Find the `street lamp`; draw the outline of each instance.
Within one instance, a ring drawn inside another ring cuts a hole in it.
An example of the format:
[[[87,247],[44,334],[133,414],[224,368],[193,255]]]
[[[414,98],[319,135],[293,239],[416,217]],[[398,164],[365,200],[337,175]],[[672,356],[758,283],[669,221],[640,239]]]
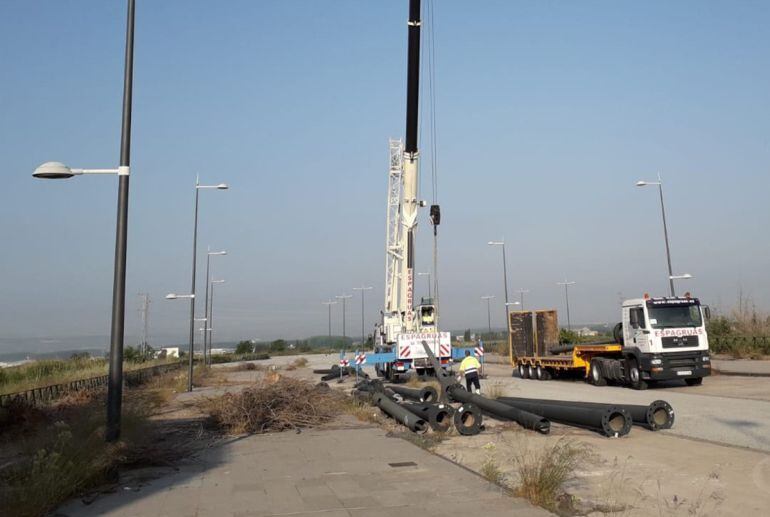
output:
[[[327,305],[328,307],[328,333],[330,339],[332,335],[331,328],[331,306],[338,303],[337,301],[333,301],[330,299],[329,301],[323,302],[322,303],[323,305]]]
[[[507,273],[507,267],[505,251],[505,243],[503,239],[499,241],[489,241],[488,244],[490,246],[501,246],[502,248],[503,269],[504,279],[504,291],[506,307],[506,320],[504,328],[508,328],[509,322],[509,313],[508,304],[509,300],[508,296]]]
[[[365,322],[364,320],[365,316],[364,299],[364,295],[365,291],[371,290],[374,288],[370,286],[366,287],[362,286],[358,287],[351,288],[355,291],[361,291],[361,320],[362,342],[362,350],[365,345]]]
[[[481,296],[481,300],[486,300],[487,304],[488,320],[488,331],[491,337],[491,315],[490,304],[490,300],[495,298],[495,296],[493,295],[487,295],[485,296]]]
[[[135,0],[127,0],[126,40],[124,62],[124,78],[122,108],[121,141],[119,167],[115,169],[72,169],[59,162],[45,162],[34,171],[33,176],[42,179],[64,179],[83,174],[117,174],[119,182],[118,195],[113,289],[107,406],[107,420],[105,434],[106,441],[113,442],[120,438],[123,377],[123,360],[127,239],[128,205],[130,162],[134,38]]]
[[[673,275],[669,276],[670,280],[688,279],[692,279],[695,277],[694,276],[688,273],[684,273],[686,274],[678,275]]]
[[[192,299],[196,296],[193,294],[182,294],[170,293],[165,296],[165,299],[169,300],[182,299]]]
[[[557,285],[563,285],[565,289],[566,309],[567,314],[567,318],[568,330],[571,330],[570,313],[569,304],[568,287],[577,283],[573,281],[567,281],[566,278],[564,282],[557,282]]]
[[[530,292],[529,290],[524,289],[520,289],[517,291],[520,295],[520,302],[521,308],[520,310],[524,311],[524,294],[526,294]]]
[[[216,280],[211,280],[207,283],[210,283],[210,302],[208,306],[208,327],[207,331],[208,335],[209,353],[209,361],[211,358],[211,347],[213,343],[213,312],[214,290],[214,284],[220,284],[225,283],[225,279],[220,279]],[[203,353],[205,354],[205,348]]]
[[[352,298],[352,295],[342,294],[344,295],[338,295],[334,298],[342,300],[343,306],[343,343],[345,342],[346,334],[346,300]]]
[[[200,185],[198,178],[196,176],[195,193],[194,224],[193,242],[191,292],[194,295],[196,286],[196,267],[197,245],[198,216],[199,198],[199,194],[200,190],[205,189],[228,190],[228,184],[222,183],[215,185]],[[190,312],[189,345],[191,352],[194,348],[194,335],[195,329],[194,324],[195,300],[194,296],[190,300]],[[193,386],[193,362],[191,353],[188,369],[189,369],[188,378],[188,391],[192,392]]]
[[[670,294],[673,298],[675,295],[674,281],[672,269],[670,249],[665,211],[661,177],[658,173],[658,181],[637,181],[636,186],[639,187],[643,187],[651,185],[658,185],[661,208],[665,244],[667,260],[670,290]]]
[[[427,276],[428,284],[428,299],[432,298],[431,293],[431,273],[429,272],[418,272],[417,275],[420,276]]]
[[[209,317],[209,284],[211,280],[210,277],[210,256],[219,256],[226,255],[227,251],[223,250],[221,251],[211,252],[210,247],[207,250],[206,275],[205,309],[204,313]],[[206,364],[206,355],[207,345],[210,350],[210,343],[207,342],[207,338],[208,332],[206,332],[203,337],[203,350],[204,364]],[[209,360],[211,354],[209,349]]]

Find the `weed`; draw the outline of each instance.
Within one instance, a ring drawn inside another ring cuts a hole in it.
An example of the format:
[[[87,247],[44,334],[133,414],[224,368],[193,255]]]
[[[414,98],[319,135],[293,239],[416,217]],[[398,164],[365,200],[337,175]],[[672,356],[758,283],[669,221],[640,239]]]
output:
[[[308,361],[305,357],[300,357],[291,362],[285,369],[289,371],[295,370],[298,368],[302,368],[307,366],[308,362]]]
[[[518,475],[518,485],[515,490],[516,494],[529,500],[534,504],[538,505],[550,510],[556,510],[564,498],[563,484],[573,476],[576,469],[582,461],[591,455],[588,446],[563,437],[550,446],[533,451],[523,450],[514,455],[512,459]]]
[[[487,457],[480,468],[480,472],[485,479],[494,484],[503,486],[505,481],[505,475],[502,471],[493,457]]]
[[[401,430],[388,433],[388,436],[396,437],[404,439],[425,450],[432,451],[442,442],[447,438],[447,433],[435,432],[419,434],[409,431],[404,431]]]
[[[206,408],[217,424],[232,434],[257,433],[315,426],[329,421],[337,415],[342,404],[343,394],[307,382],[287,377],[267,375],[254,386],[237,393],[228,393],[206,402]]]
[[[355,417],[360,421],[374,423],[380,423],[382,420],[380,411],[373,406],[356,398],[351,397],[344,400],[342,407],[343,411]]]

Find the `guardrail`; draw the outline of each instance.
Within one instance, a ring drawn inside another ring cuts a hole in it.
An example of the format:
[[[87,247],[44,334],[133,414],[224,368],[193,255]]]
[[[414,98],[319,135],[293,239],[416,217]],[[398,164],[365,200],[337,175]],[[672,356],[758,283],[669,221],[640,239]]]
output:
[[[84,390],[97,389],[108,384],[109,375],[103,375],[63,383],[44,386],[9,394],[0,394],[0,407],[7,406],[13,402],[20,402],[27,405],[37,405],[50,402],[66,394]],[[181,367],[182,362],[176,362],[132,370],[124,372],[124,383],[129,386],[138,385],[153,377]]]

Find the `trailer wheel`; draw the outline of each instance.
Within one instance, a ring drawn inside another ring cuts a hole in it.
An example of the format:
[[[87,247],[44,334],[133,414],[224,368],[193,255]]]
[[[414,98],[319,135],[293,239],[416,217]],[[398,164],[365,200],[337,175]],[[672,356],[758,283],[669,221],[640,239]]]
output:
[[[602,362],[599,358],[595,358],[591,360],[589,372],[589,383],[598,386],[606,386],[607,382],[603,372]]]
[[[642,379],[638,361],[634,358],[628,358],[628,381],[631,387],[636,390],[644,390],[648,388],[647,382]]]
[[[536,378],[536,373],[535,369],[531,363],[527,368],[527,378],[534,379]]]
[[[527,377],[527,370],[524,364],[523,363],[519,363],[518,368],[519,377],[522,379],[526,379]]]
[[[702,385],[703,380],[702,376],[697,378],[693,378],[685,379],[687,386],[697,386]]]
[[[537,365],[535,371],[536,369],[536,376],[537,380],[543,380],[543,371],[544,371],[541,365]]]
[[[551,370],[547,368],[543,368],[542,373],[542,379],[540,380],[548,380],[552,379],[554,374]]]

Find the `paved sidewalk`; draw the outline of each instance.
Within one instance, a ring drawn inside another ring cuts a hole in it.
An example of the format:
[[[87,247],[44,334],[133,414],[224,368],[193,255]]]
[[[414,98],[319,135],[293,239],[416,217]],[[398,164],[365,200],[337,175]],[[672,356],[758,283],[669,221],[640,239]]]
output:
[[[60,508],[56,514],[60,516],[235,516],[400,517],[418,512],[423,516],[543,516],[551,514],[522,500],[503,494],[500,489],[467,470],[398,438],[389,438],[379,427],[335,430],[311,430],[300,433],[288,432],[244,437],[209,449],[193,464],[138,488],[126,487],[114,494],[103,496],[89,505],[74,501]]]
[[[733,360],[717,359],[712,359],[712,365],[715,370],[724,375],[751,376],[766,376],[770,377],[770,360],[764,360],[738,359]]]

